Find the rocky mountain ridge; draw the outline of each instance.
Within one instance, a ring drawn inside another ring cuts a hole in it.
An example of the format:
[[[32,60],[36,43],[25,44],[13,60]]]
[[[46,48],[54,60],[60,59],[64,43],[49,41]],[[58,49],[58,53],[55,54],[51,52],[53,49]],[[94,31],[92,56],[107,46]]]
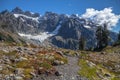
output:
[[[95,36],[95,32],[97,25],[98,24],[93,23],[91,20],[82,18],[77,15],[73,14],[69,16],[65,14],[59,14],[51,12],[47,12],[43,15],[42,16],[38,13],[32,13],[28,11],[24,11],[22,10],[18,7],[17,7],[10,12],[8,11],[4,11],[0,13],[0,17],[1,19],[0,23],[3,24],[3,23],[11,25],[12,26],[7,29],[13,30],[17,33],[22,37],[26,37],[27,39],[34,40],[42,44],[46,43],[46,42],[58,47],[70,49],[77,49],[78,47],[78,40],[79,40],[81,35],[85,37],[87,42],[87,44],[86,48],[88,48],[92,47],[96,45],[95,43],[96,41]],[[111,32],[110,37],[111,37],[113,42],[116,40],[117,33]]]

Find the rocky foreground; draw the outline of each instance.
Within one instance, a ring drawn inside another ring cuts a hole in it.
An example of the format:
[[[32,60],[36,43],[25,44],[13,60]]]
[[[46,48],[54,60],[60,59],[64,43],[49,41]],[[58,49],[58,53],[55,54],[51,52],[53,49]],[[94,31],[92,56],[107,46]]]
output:
[[[101,52],[82,51],[76,51],[63,49],[47,47],[42,47],[31,45],[30,44],[26,46],[8,45],[4,43],[0,43],[0,80],[120,80],[120,46],[114,47],[109,47],[105,49]]]
[[[34,80],[78,80],[82,79],[83,80],[88,80],[85,78],[83,78],[78,75],[79,68],[78,63],[78,59],[79,55],[77,52],[75,57],[73,53],[72,54],[66,53],[68,54],[64,54],[62,50],[48,49],[50,48],[46,49],[41,47],[37,48],[33,48],[17,46],[2,46],[0,49],[3,53],[1,53],[2,55],[1,60],[1,64],[0,66],[1,70],[0,70],[2,73],[0,77],[4,80],[24,80],[33,78],[31,79]],[[40,57],[44,59],[42,63],[42,61],[39,61]],[[50,60],[46,63],[46,59]],[[39,67],[36,71],[35,67],[36,68]],[[37,62],[33,62],[33,61],[34,60]],[[53,58],[57,57],[56,58],[56,59]],[[28,62],[31,61],[32,61],[32,62]],[[31,65],[34,64],[36,65]],[[39,63],[41,62],[41,64]],[[47,50],[49,51],[46,51]],[[51,61],[52,60],[54,61]],[[5,71],[7,72],[4,72]]]
[[[38,77],[33,79],[34,80],[89,80],[87,78],[83,77],[82,77],[79,75],[78,74],[79,69],[78,62],[78,58],[76,57],[71,56],[73,57],[69,56],[67,56],[68,62],[68,63],[63,65],[57,66],[54,67],[57,69],[58,73],[57,72],[55,77],[55,75],[46,76],[48,75],[42,75]]]

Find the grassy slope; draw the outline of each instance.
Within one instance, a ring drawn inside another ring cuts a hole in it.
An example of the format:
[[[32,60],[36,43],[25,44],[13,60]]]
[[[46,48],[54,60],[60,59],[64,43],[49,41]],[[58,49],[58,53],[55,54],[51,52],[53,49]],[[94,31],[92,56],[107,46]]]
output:
[[[105,48],[102,52],[106,53],[105,54],[101,54],[101,52],[87,52],[83,51],[85,52],[81,54],[82,57],[80,59],[78,65],[79,63],[80,68],[79,75],[84,76],[91,80],[100,80],[104,79],[111,80],[120,80],[120,71],[115,66],[115,65],[119,65],[120,63],[120,54],[117,53],[120,52],[120,46],[115,46],[117,47],[109,47]],[[105,76],[107,75],[110,75],[110,77]]]

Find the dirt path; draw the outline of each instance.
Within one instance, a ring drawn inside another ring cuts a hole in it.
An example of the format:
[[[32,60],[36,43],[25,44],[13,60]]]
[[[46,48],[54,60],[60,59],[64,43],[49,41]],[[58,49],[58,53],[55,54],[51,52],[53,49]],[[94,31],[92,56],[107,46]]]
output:
[[[68,64],[57,66],[56,67],[56,68],[58,71],[59,72],[63,75],[59,76],[50,76],[42,75],[39,77],[33,80],[87,80],[83,78],[78,75],[79,66],[78,65],[78,58],[76,57],[72,57],[68,56],[67,59],[68,57]]]
[[[59,66],[56,67],[57,70],[62,73],[61,80],[78,80],[78,73],[77,73],[79,69],[78,62],[78,58],[76,57],[67,57],[68,59],[68,64],[63,65]]]

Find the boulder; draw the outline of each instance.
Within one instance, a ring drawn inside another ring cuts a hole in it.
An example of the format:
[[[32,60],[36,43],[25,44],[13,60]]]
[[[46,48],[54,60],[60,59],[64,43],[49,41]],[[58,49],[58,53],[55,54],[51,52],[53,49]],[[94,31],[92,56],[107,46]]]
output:
[[[17,69],[13,72],[16,74],[22,74],[24,69],[20,68],[15,68]]]
[[[9,50],[3,49],[3,52],[8,53],[9,53]]]
[[[54,60],[53,65],[55,65],[56,66],[61,64],[61,62],[57,60]]]
[[[3,69],[2,65],[1,67],[0,65],[0,71],[4,70]]]
[[[20,61],[27,60],[28,60],[28,59],[24,57],[20,57],[20,59],[19,57]]]
[[[34,77],[36,77],[36,74],[32,72],[29,73]]]
[[[55,74],[57,76],[61,76],[62,74],[60,72],[56,71]]]
[[[105,55],[106,53],[107,52],[102,52],[99,54],[101,54]]]
[[[23,80],[23,77],[19,76],[14,76],[14,80]]]
[[[65,57],[64,53],[61,51],[59,51],[55,52],[63,57]]]
[[[111,77],[111,75],[106,73],[107,74],[103,74],[107,77]]]
[[[22,48],[20,47],[18,47],[17,50],[22,51]]]

